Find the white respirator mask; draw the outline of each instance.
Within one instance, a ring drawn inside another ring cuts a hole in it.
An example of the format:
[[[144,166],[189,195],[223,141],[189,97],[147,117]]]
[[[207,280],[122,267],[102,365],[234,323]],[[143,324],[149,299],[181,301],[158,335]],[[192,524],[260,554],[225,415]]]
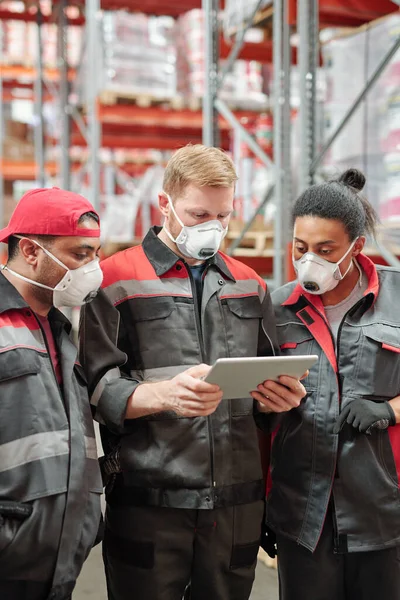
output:
[[[342,275],[339,267],[342,262],[352,250],[358,238],[356,238],[342,258],[338,262],[333,263],[311,252],[307,252],[299,260],[293,260],[293,264],[297,277],[298,281],[301,286],[307,293],[315,295],[320,295],[333,290],[348,273],[353,262],[350,262],[349,266],[345,273]]]
[[[55,308],[68,307],[75,307],[80,306],[89,302],[96,296],[103,280],[103,274],[99,262],[99,257],[75,269],[71,270],[37,241],[27,238],[41,248],[49,257],[66,270],[65,274],[58,284],[53,288],[30,279],[12,270],[7,266],[3,267],[9,272],[16,277],[31,284],[48,290],[53,291],[53,304]],[[23,239],[23,236],[14,236]]]
[[[171,199],[169,195],[163,192],[166,196],[170,205],[172,211],[176,219],[181,226],[181,231],[175,239],[164,224],[164,230],[173,243],[175,243],[180,252],[186,257],[201,260],[205,260],[215,255],[219,250],[221,243],[228,230],[222,226],[219,220],[212,220],[193,226],[185,226],[176,212]]]

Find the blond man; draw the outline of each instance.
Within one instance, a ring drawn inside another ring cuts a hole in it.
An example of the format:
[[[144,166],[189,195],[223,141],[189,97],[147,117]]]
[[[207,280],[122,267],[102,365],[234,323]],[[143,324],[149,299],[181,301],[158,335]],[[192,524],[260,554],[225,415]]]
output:
[[[191,581],[191,600],[248,600],[251,591],[263,517],[264,485],[254,415],[265,412],[282,412],[298,406],[306,391],[298,380],[287,378],[281,384],[267,382],[250,398],[238,400],[223,399],[220,388],[203,381],[214,361],[221,357],[272,355],[277,349],[272,307],[264,281],[251,269],[218,251],[233,210],[234,187],[237,177],[231,159],[221,150],[198,145],[181,148],[168,163],[158,203],[165,222],[163,228],[152,228],[141,245],[115,255],[103,262],[103,290],[81,315],[81,358],[87,374],[96,418],[101,423],[105,459],[103,467],[109,481],[106,490],[107,505],[104,553],[109,598],[113,600],[180,600]]]

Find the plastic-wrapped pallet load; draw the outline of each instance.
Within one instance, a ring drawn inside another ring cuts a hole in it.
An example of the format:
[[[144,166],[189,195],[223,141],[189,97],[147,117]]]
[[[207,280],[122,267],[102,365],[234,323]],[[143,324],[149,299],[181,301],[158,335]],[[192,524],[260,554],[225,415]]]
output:
[[[37,23],[14,20],[0,21],[0,26],[2,30],[2,61],[5,63],[26,66],[36,65],[38,48],[37,41]],[[58,66],[57,51],[58,37],[57,30],[57,26],[54,24],[43,23],[41,31],[42,37],[42,60],[44,66],[54,68]],[[70,26],[67,31],[67,54],[69,66],[75,67],[79,64],[82,36],[82,27],[74,26]]]
[[[366,173],[367,185],[365,192],[383,220],[400,214],[400,170],[395,166],[400,164],[395,155],[400,149],[397,143],[400,139],[400,104],[397,99],[400,92],[400,53],[397,53],[375,86],[371,88],[366,98],[333,145],[326,158],[325,168],[335,173],[350,167],[360,168]],[[328,139],[335,130],[366,83],[400,33],[400,15],[394,14],[359,30],[351,35],[347,33],[333,39],[323,46],[322,51],[327,81],[327,102],[324,109],[325,125],[325,138]],[[399,191],[397,198],[391,196],[395,193],[396,187]]]
[[[195,9],[184,14],[178,20],[176,33],[177,53],[177,63],[178,91],[183,95],[190,98],[201,98],[204,94],[206,73],[204,59],[204,19],[202,10]],[[236,60],[233,69],[226,77],[219,97],[236,107],[260,110],[267,108],[268,104],[267,96],[263,92],[263,80],[261,64],[255,61]]]
[[[131,13],[120,11],[110,11],[104,13],[102,22],[103,50],[101,58],[102,66],[101,70],[102,78],[100,90],[112,90],[117,93],[140,94],[145,94],[153,97],[170,98],[176,94],[176,83],[175,50],[172,33],[174,25],[173,19],[169,17],[149,17],[143,14]]]

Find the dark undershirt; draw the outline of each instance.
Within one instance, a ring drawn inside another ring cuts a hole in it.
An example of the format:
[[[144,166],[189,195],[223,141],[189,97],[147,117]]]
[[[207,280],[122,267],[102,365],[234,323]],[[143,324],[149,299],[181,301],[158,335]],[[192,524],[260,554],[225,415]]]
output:
[[[196,293],[198,304],[199,310],[201,307],[201,303],[203,287],[203,276],[207,263],[205,262],[199,265],[190,266],[190,270],[195,283],[196,289]]]

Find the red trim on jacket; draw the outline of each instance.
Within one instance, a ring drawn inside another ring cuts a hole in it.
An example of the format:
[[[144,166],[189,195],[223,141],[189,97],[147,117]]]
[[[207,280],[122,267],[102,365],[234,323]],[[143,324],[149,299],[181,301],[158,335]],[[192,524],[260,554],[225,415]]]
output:
[[[335,373],[338,371],[337,364],[336,353],[333,339],[329,328],[326,321],[325,313],[318,313],[313,307],[309,306],[297,312],[296,315],[304,324],[321,347],[328,359]]]
[[[0,349],[0,354],[7,352],[11,350],[18,349],[22,348],[23,349],[33,350],[44,354],[48,354],[47,349],[36,347],[38,346],[32,346],[25,344],[16,344],[18,345],[8,346]]]
[[[282,306],[288,306],[296,304],[302,295],[307,300],[310,305],[297,312],[296,315],[304,324],[321,347],[328,359],[336,374],[337,372],[337,366],[336,351],[330,330],[328,325],[322,300],[320,295],[313,295],[304,291],[298,283],[291,294],[282,304]],[[378,276],[375,265],[369,258],[362,254],[358,255],[358,261],[361,267],[368,277],[368,287],[364,295],[371,293],[376,297],[379,291],[379,283]]]
[[[385,343],[382,343],[382,349],[383,349],[396,353],[400,353],[400,348],[398,347],[393,346]]]
[[[257,280],[261,287],[266,291],[266,283],[254,270],[238,260],[221,252],[218,253],[224,261],[230,271],[235,278],[235,279],[240,280],[253,279]]]
[[[125,296],[114,303],[114,306],[117,306],[129,300],[136,298],[163,298],[167,297],[182,298],[192,298],[192,294],[184,294],[172,292],[168,293],[164,292],[160,293],[148,294],[139,294],[141,293]]]
[[[281,350],[286,349],[293,349],[297,348],[298,344],[297,342],[286,342],[282,344],[281,343],[280,348]]]
[[[0,328],[6,327],[21,328],[26,328],[32,331],[40,330],[40,326],[33,313],[28,308],[27,310],[31,313],[26,315],[25,309],[12,309],[0,314]]]
[[[119,252],[109,257],[100,263],[103,273],[103,277],[102,288],[106,288],[111,285],[119,281],[128,281],[133,279],[148,280],[156,280],[158,278],[153,267],[147,258],[142,246],[139,245]]]
[[[388,433],[391,446],[397,471],[398,483],[400,489],[400,424],[398,424],[388,428]]]
[[[103,277],[102,288],[106,288],[111,285],[120,281],[137,280],[154,280],[168,278],[183,279],[187,279],[189,275],[186,268],[179,263],[179,270],[176,265],[160,277],[158,277],[153,266],[148,259],[141,245],[138,245],[119,252],[109,257],[101,262],[101,266],[103,273]],[[227,266],[233,277],[238,280],[256,280],[263,289],[266,290],[266,283],[254,270],[235,259],[219,252],[219,254]]]
[[[257,293],[252,293],[248,292],[250,293],[244,293],[234,294],[230,293],[230,294],[221,295],[220,298],[222,301],[223,299],[240,298],[255,297],[259,298],[259,294]]]

